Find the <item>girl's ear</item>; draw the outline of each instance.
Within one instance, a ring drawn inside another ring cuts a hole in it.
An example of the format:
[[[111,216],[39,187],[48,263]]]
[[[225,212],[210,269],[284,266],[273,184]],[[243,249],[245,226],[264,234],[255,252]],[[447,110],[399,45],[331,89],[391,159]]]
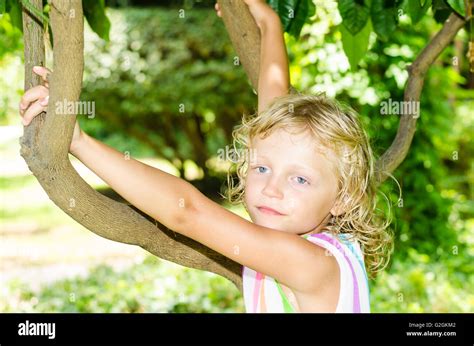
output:
[[[336,201],[333,206],[330,212],[333,216],[338,216],[344,213],[346,208],[348,199],[349,199],[347,195],[345,195],[341,200],[341,198],[337,200]]]
[[[344,211],[342,207],[338,204],[335,204],[335,207],[334,205],[330,212],[333,216],[337,216],[341,215]]]

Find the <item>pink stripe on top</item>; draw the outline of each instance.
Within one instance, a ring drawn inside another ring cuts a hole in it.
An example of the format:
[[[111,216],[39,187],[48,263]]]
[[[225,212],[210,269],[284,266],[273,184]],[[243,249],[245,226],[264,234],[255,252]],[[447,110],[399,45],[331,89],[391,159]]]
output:
[[[360,311],[359,289],[357,280],[355,272],[351,262],[346,253],[340,244],[340,243],[331,238],[324,234],[318,233],[320,234],[313,234],[310,236],[322,239],[330,243],[334,246],[342,253],[348,264],[350,268],[352,273],[353,285],[354,289],[353,294],[353,302],[354,312],[359,313]]]
[[[321,233],[301,236],[316,245],[325,249],[333,255],[337,261],[340,271],[340,281],[339,298],[335,312],[344,313],[366,313],[370,312],[369,286],[364,265],[364,257],[360,247],[358,241],[354,239],[347,239],[345,234],[335,235],[328,232],[321,232]],[[248,267],[242,266],[243,290],[243,294],[246,312],[251,313],[262,312],[275,313],[296,312],[295,307],[291,304],[275,279],[263,273],[259,273]],[[301,270],[305,270],[304,266]]]
[[[254,293],[253,302],[253,312],[257,312],[257,308],[259,300],[259,295],[261,291],[261,286],[263,281],[264,275],[258,272],[257,271],[255,281],[254,290],[253,295]]]

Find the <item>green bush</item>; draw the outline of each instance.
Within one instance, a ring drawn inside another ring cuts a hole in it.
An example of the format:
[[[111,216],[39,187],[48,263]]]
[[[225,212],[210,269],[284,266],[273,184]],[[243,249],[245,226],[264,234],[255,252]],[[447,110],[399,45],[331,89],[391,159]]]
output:
[[[243,301],[240,293],[232,283],[222,277],[206,272],[189,269],[158,259],[153,256],[148,256],[142,263],[133,265],[119,272],[106,265],[100,265],[92,269],[86,278],[77,278],[57,281],[36,291],[20,281],[12,281],[4,290],[4,296],[0,301],[0,312],[74,312],[86,313],[135,312],[174,312],[178,313],[189,312],[244,312]]]

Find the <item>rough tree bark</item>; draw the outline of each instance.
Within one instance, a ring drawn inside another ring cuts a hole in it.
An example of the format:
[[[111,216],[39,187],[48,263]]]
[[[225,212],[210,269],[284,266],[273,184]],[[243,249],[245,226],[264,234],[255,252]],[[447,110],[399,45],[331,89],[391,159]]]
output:
[[[50,78],[50,98],[48,112],[34,118],[20,139],[21,155],[52,201],[61,209],[86,228],[100,236],[118,242],[139,246],[156,256],[187,267],[209,271],[227,278],[242,291],[241,265],[191,239],[172,231],[130,206],[115,201],[95,191],[77,174],[69,160],[68,155],[76,114],[63,115],[57,114],[54,105],[63,100],[77,101],[81,92],[83,69],[83,16],[81,0],[52,0],[50,17],[54,40],[53,55],[54,59],[53,72]],[[254,88],[257,89],[260,39],[258,29],[244,2],[240,0],[218,0],[221,6],[223,20],[237,54]],[[425,74],[430,65],[453,38],[466,21],[452,14],[441,30],[417,58],[411,68],[405,95],[406,100],[418,101],[421,91]],[[24,9],[25,73],[25,90],[41,82],[32,72],[32,65],[44,65],[44,49],[41,23]],[[380,171],[392,172],[405,158],[415,130],[416,118],[403,114],[397,135],[393,143],[377,164]],[[42,0],[30,0],[39,9],[42,5]],[[383,182],[384,176],[379,177]]]
[[[155,221],[149,219],[129,206],[115,201],[95,191],[75,171],[68,158],[68,151],[71,141],[76,114],[63,115],[57,114],[54,105],[63,100],[74,102],[78,100],[81,88],[83,69],[83,16],[81,0],[54,0],[51,4],[50,17],[54,40],[53,55],[54,59],[53,72],[50,77],[50,99],[47,113],[35,117],[21,138],[21,155],[52,201],[75,220],[93,232],[107,239],[138,246],[161,258],[189,267],[213,272],[229,279],[241,290],[241,265],[191,239],[169,230]],[[26,89],[39,84],[39,79],[34,79],[31,68],[35,65],[44,65],[44,46],[40,45],[42,38],[41,27],[35,20],[26,19],[24,28],[25,52],[26,59],[25,70]],[[36,0],[36,6],[40,9],[41,0]],[[24,17],[30,17],[29,13],[24,12]]]

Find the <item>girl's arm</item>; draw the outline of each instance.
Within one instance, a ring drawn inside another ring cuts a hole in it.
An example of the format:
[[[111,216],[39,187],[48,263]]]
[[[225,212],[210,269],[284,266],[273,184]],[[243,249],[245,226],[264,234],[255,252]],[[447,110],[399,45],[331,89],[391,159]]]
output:
[[[281,96],[289,93],[290,85],[290,79],[287,53],[280,18],[264,0],[244,0],[248,7],[256,23],[260,30],[261,43],[260,52],[260,66],[257,90],[258,96],[258,112],[263,111],[275,97]],[[216,3],[215,8],[219,17],[222,17],[219,4]]]
[[[260,30],[261,36],[260,68],[258,82],[258,111],[260,112],[264,110],[274,98],[288,93],[290,88],[290,83],[289,66],[286,47],[283,34],[283,30],[279,16],[274,12],[272,8],[263,1],[245,0]]]
[[[84,133],[71,149],[71,153],[100,177],[126,200],[170,229],[189,237],[241,264],[270,276],[287,286],[302,293],[315,293],[322,285],[329,274],[338,268],[336,261],[332,256],[325,256],[325,250],[298,236],[257,225],[231,212],[208,198],[192,185],[184,180],[133,159],[127,159],[122,153]]]
[[[328,279],[338,271],[338,265],[336,259],[332,256],[327,256],[324,249],[297,235],[257,225],[229,211],[205,196],[193,187],[189,192],[189,202],[183,223],[175,226],[174,230],[188,237],[193,239],[235,261],[258,272],[268,275],[294,290],[303,294],[314,295],[321,291]]]
[[[186,209],[186,204],[189,199],[188,194],[193,186],[184,180],[167,173],[159,169],[150,166],[125,155],[83,132],[78,140],[71,145],[70,152],[110,186],[114,190],[130,203],[145,213],[153,217],[170,229],[174,229],[175,225],[180,224]]]
[[[109,185],[127,201],[149,215],[154,217],[167,227],[173,229],[173,225],[180,222],[188,199],[187,194],[192,185],[185,181],[165,172],[147,165],[127,156],[91,137],[81,130],[77,121],[74,130],[69,151]],[[19,109],[23,124],[27,126],[31,123],[32,119],[43,111],[47,111],[49,103],[49,87],[46,76],[52,71],[44,67],[36,67],[32,70],[43,79],[43,85],[36,86],[26,91],[19,105]],[[156,213],[157,209],[161,212]]]

